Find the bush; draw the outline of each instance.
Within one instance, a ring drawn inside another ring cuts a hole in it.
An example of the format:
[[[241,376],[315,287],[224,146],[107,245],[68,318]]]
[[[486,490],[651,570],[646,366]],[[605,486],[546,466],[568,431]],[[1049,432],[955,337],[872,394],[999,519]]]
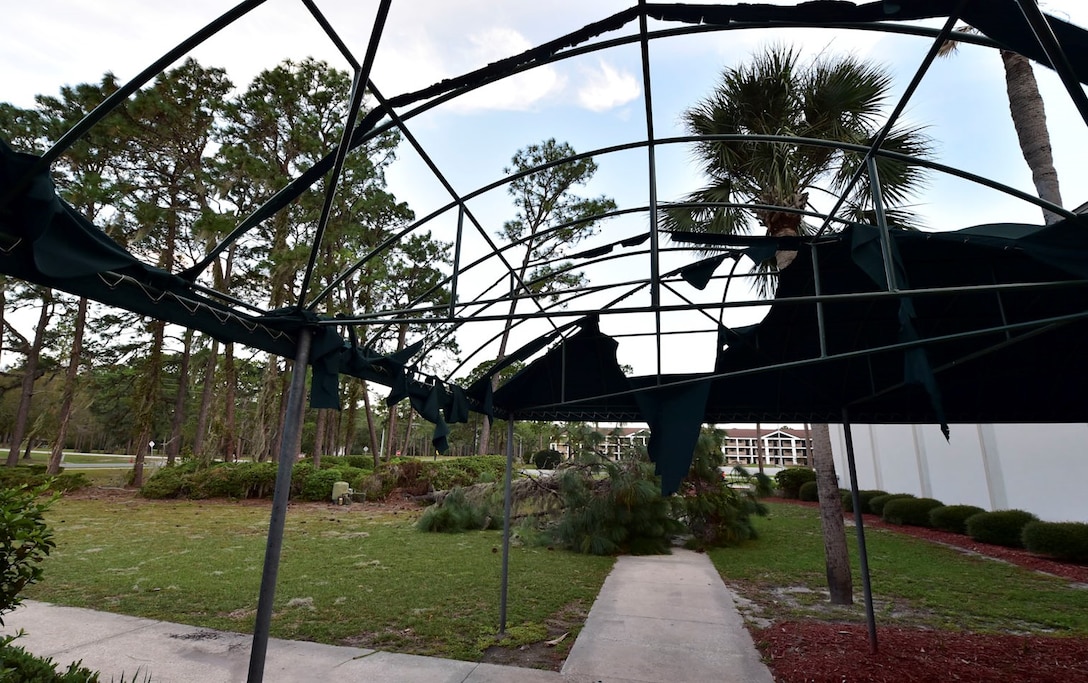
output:
[[[0,680],[22,683],[96,683],[100,680],[98,674],[81,666],[81,661],[70,664],[63,673],[57,673],[56,664],[50,657],[38,657],[17,646],[11,644],[11,637],[0,641]]]
[[[944,506],[941,501],[930,498],[899,498],[890,500],[884,505],[882,518],[886,522],[893,524],[926,527],[931,527],[929,511]]]
[[[914,498],[913,494],[897,493],[899,494],[887,494],[875,496],[869,499],[868,506],[869,512],[876,515],[883,515],[883,511],[886,504],[891,500],[902,498]]]
[[[63,473],[52,476],[45,475],[45,466],[40,465],[35,467],[19,466],[10,468],[0,467],[0,487],[13,489],[23,486],[30,488],[38,488],[45,485],[49,491],[66,492],[76,490],[90,486],[92,482],[82,473]]]
[[[237,480],[238,490],[244,498],[270,498],[274,493],[278,468],[276,463],[271,461],[264,462],[247,462],[233,463],[232,466]]]
[[[858,495],[861,512],[866,513],[870,512],[868,505],[869,500],[878,496],[887,495],[887,492],[882,490],[859,490]],[[843,508],[845,512],[853,512],[853,499],[850,490],[844,490],[841,492],[843,504]]]
[[[431,506],[426,510],[417,523],[417,528],[422,531],[431,532],[456,533],[480,529],[495,528],[497,520],[485,504],[477,505],[467,499],[464,489],[456,487],[447,494],[440,503]]]
[[[967,534],[976,541],[1010,547],[1023,547],[1022,532],[1025,525],[1038,519],[1034,514],[1021,510],[1013,509],[979,513],[970,517],[966,521]]]
[[[361,455],[331,456],[327,455],[322,457],[321,462],[322,468],[339,468],[350,467],[369,471],[373,471],[373,457]]]
[[[798,491],[798,497],[801,501],[814,502],[819,501],[818,486],[816,481],[807,481],[801,485]]]
[[[803,483],[811,481],[814,482],[816,478],[816,474],[813,469],[805,467],[791,467],[782,470],[775,474],[775,478],[779,487],[782,491],[784,497],[795,499],[799,497],[799,490]]]
[[[555,469],[560,463],[562,459],[562,455],[559,451],[552,449],[545,449],[533,453],[530,459],[530,463],[537,469]]]
[[[1030,551],[1063,560],[1081,563],[1088,563],[1088,523],[1078,522],[1056,522],[1030,521],[1022,529],[1022,541],[1025,548]]]
[[[42,499],[47,487],[41,486],[34,489],[24,487],[0,490],[0,615],[12,610],[22,602],[19,594],[25,586],[38,582],[41,578],[43,570],[41,564],[55,547],[52,530],[45,521],[44,514],[56,497]],[[0,626],[4,621],[0,617]]]
[[[930,523],[934,528],[958,534],[967,534],[966,520],[976,514],[985,512],[984,508],[968,505],[952,505],[935,508],[930,511]]]
[[[144,484],[139,491],[143,497],[153,499],[181,498],[185,483],[179,466],[170,465],[159,468]]]
[[[331,501],[332,488],[335,482],[344,480],[341,471],[337,469],[323,469],[316,471],[311,470],[302,481],[297,497],[302,500],[315,501]]]

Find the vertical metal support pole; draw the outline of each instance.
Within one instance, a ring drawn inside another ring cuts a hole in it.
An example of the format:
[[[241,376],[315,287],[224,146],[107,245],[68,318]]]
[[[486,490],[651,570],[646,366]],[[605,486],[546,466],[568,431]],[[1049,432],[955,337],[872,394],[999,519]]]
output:
[[[504,637],[507,618],[507,607],[510,541],[511,530],[512,500],[512,477],[513,459],[514,415],[509,414],[507,420],[506,464],[504,482],[504,512],[500,602],[500,616],[499,637]]]
[[[300,331],[288,398],[283,438],[280,449],[270,522],[253,636],[247,683],[262,683],[280,558],[293,467],[297,454],[297,444],[301,429],[301,413],[306,373],[312,338],[312,331],[304,329]]]
[[[851,488],[852,505],[854,513],[859,556],[870,648],[870,653],[875,654],[878,650],[876,627],[871,585],[863,523],[863,517],[860,505],[853,442],[848,410],[843,408],[843,426],[846,445],[846,452]]]
[[[459,207],[456,233],[453,269],[451,277],[450,291],[449,318],[455,318],[456,314],[456,308],[460,262],[462,249],[463,230],[463,226],[465,214],[465,208],[462,203]]]
[[[898,291],[898,284],[895,277],[894,263],[892,259],[891,237],[887,222],[879,176],[875,156],[869,156],[866,160],[870,181],[873,203],[877,224],[880,234],[882,252],[886,277],[887,279],[888,291]]]
[[[810,252],[813,266],[814,290],[817,297],[816,308],[820,353],[820,357],[824,359],[828,355],[826,339],[826,330],[824,312],[824,302],[818,298],[822,295],[818,255],[818,246],[815,242],[811,244]]]
[[[651,306],[654,310],[655,320],[656,366],[657,381],[660,385],[660,376],[662,371],[660,269],[660,250],[657,215],[656,158],[649,51],[647,12],[646,0],[639,0],[640,13],[639,18],[640,42],[647,137],[648,187],[650,227],[650,278]]]

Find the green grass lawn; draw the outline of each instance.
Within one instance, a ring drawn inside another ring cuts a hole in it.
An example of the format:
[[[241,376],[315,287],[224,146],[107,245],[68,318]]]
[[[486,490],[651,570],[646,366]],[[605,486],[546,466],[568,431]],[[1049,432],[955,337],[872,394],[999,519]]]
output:
[[[894,532],[867,528],[866,535],[877,621],[880,625],[904,625],[975,630],[1088,635],[1088,590],[1066,580],[1036,573],[1009,564],[974,556]],[[812,617],[864,620],[854,529],[847,527],[853,564],[855,606],[835,609],[828,605],[822,541],[817,509],[772,502],[769,517],[756,520],[761,539],[736,548],[714,550],[709,554],[725,581],[759,606],[754,614],[769,619]]]
[[[288,514],[271,636],[472,660],[476,660],[498,630],[501,553],[500,533],[431,534],[415,531],[416,513],[368,514],[361,507],[293,506]],[[269,506],[205,502],[61,499],[50,512],[58,546],[46,564],[44,582],[25,591],[28,598],[244,633],[252,630],[269,518]],[[528,640],[543,640],[547,622],[558,616],[588,611],[614,560],[540,548],[514,547],[511,552],[508,627]]]

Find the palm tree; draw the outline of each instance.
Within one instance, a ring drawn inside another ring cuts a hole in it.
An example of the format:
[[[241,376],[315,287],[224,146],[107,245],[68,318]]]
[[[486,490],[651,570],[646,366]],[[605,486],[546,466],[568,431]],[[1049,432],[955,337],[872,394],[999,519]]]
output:
[[[667,208],[662,221],[665,228],[734,234],[751,232],[754,222],[772,236],[797,236],[812,232],[802,213],[811,209],[810,193],[819,189],[843,198],[842,219],[872,222],[872,192],[867,174],[852,187],[849,182],[863,159],[860,152],[828,146],[757,139],[714,139],[719,135],[785,136],[859,145],[871,145],[884,126],[883,110],[891,88],[891,76],[877,65],[850,56],[834,57],[822,54],[804,63],[797,48],[775,46],[755,55],[749,63],[725,69],[713,93],[683,114],[689,133],[707,138],[696,143],[696,154],[710,183],[685,197],[682,205]],[[831,601],[837,604],[852,604],[852,585],[838,488],[827,425],[815,427],[812,465],[816,468]],[[916,225],[909,211],[900,208],[924,180],[920,166],[877,156],[877,169],[889,224],[907,229]],[[929,156],[930,142],[918,127],[898,126],[889,132],[881,148],[919,157]],[[774,260],[758,266],[766,276],[789,266],[797,252],[779,250]],[[758,279],[764,294],[771,289],[771,277]]]
[[[890,92],[891,76],[879,66],[852,56],[834,57],[822,54],[804,63],[798,48],[775,46],[753,56],[751,62],[725,69],[715,91],[683,114],[684,124],[691,135],[787,136],[869,146],[883,127],[883,109]],[[751,232],[754,221],[771,236],[798,236],[812,231],[801,212],[811,209],[810,194],[815,189],[845,196],[841,218],[868,222],[872,217],[870,184],[866,176],[852,187],[847,186],[863,156],[857,152],[796,142],[770,142],[758,139],[729,140],[707,139],[696,143],[696,154],[710,183],[682,199],[684,206],[669,207],[663,217],[663,228],[733,234]],[[878,156],[877,166],[890,224],[905,228],[917,225],[910,212],[895,208],[921,187],[923,168]],[[891,131],[881,148],[920,157],[929,156],[930,140],[916,127],[898,126]],[[783,268],[792,260],[792,252],[780,252],[770,271]]]
[[[1034,184],[1039,197],[1057,205],[1062,205],[1058,176],[1054,163],[1044,104],[1030,61],[1018,53],[1003,49],[999,51],[1004,68],[1007,94],[1011,117],[1023,157],[1032,173]],[[956,51],[959,43],[949,40],[941,46],[941,56],[948,56]],[[1061,219],[1059,215],[1043,208],[1044,222],[1049,225]],[[961,27],[961,31],[976,32],[972,27]]]

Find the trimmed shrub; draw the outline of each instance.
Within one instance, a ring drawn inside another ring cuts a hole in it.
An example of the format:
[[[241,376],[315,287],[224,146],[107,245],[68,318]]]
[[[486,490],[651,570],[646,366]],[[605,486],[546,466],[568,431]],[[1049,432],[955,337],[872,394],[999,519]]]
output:
[[[869,500],[877,496],[887,495],[887,492],[882,490],[859,490],[858,494],[861,511],[864,513],[870,512],[868,505]],[[845,512],[853,512],[853,500],[850,490],[842,490],[841,492],[843,503],[843,508]]]
[[[931,527],[929,512],[944,505],[941,501],[930,498],[899,498],[890,500],[884,505],[882,518],[886,522],[893,524],[926,527]]]
[[[902,498],[916,498],[913,494],[898,493],[896,494],[887,494],[875,496],[869,499],[868,504],[869,513],[882,516],[885,505],[891,500]]]
[[[985,512],[984,508],[968,505],[952,505],[935,508],[929,512],[931,525],[937,529],[959,534],[967,534],[966,520],[976,514]]]
[[[799,498],[799,492],[802,485],[806,482],[815,482],[816,474],[813,469],[805,467],[790,467],[777,472],[775,476],[778,486],[781,489],[783,497],[795,499]]]
[[[534,468],[539,469],[555,469],[560,463],[562,459],[561,453],[553,449],[545,449],[532,454],[530,461]]]
[[[1034,514],[1021,510],[1011,509],[980,513],[969,517],[966,521],[967,534],[976,541],[1010,547],[1023,547],[1022,532],[1025,525],[1038,519]]]
[[[154,499],[178,498],[182,495],[183,485],[183,476],[178,466],[165,466],[158,469],[144,484],[139,491],[143,497]]]
[[[1022,532],[1022,541],[1025,548],[1032,552],[1049,556],[1058,559],[1080,563],[1088,563],[1088,523],[1078,522],[1055,522],[1031,521],[1024,525]]]
[[[447,494],[440,503],[428,507],[417,523],[417,528],[422,531],[429,532],[457,533],[496,527],[497,518],[491,514],[486,504],[477,505],[467,499],[464,489],[456,487]]]
[[[798,498],[802,501],[811,502],[815,502],[819,500],[817,481],[807,481],[800,486],[798,492]]]

